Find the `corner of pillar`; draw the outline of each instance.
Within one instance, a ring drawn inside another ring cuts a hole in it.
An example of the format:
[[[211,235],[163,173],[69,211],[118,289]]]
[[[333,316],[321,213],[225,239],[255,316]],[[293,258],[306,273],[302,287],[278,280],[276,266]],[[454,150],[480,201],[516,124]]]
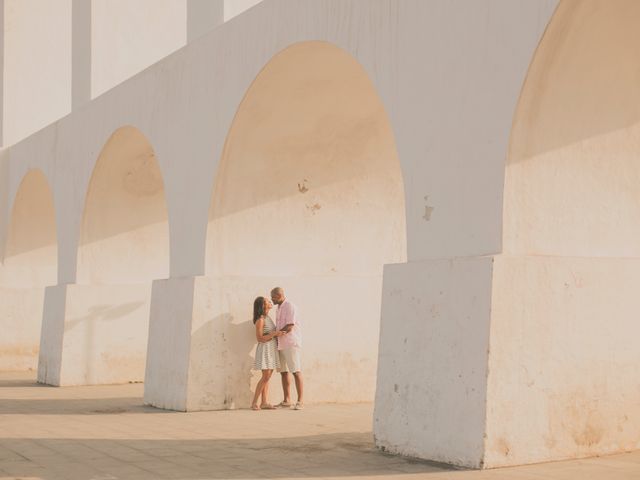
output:
[[[376,447],[392,453],[470,468],[483,468],[486,414],[487,374],[492,294],[493,256],[477,256],[426,260],[386,266],[384,272],[377,385],[373,425]]]
[[[187,411],[187,397],[188,383],[195,282],[197,277],[174,277],[154,281],[152,287],[147,356],[145,374],[144,403],[159,408],[181,411]]]
[[[55,386],[61,386],[62,372],[62,353],[64,337],[64,332],[65,314],[67,295],[67,285],[63,284],[53,285],[45,288],[40,344],[40,349],[38,361],[37,380],[40,383]]]

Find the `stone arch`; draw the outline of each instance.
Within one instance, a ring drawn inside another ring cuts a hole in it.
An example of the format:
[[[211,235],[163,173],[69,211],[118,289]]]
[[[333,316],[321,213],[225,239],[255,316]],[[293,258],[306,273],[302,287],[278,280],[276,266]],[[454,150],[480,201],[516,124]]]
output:
[[[169,241],[168,218],[162,174],[152,146],[144,135],[136,127],[124,126],[115,131],[104,146],[96,163],[87,191],[79,241],[77,275],[77,283],[138,283],[167,277],[169,273]]]
[[[0,316],[2,335],[0,349],[1,358],[0,369],[35,369],[38,355],[45,286],[56,284],[57,274],[57,248],[56,219],[53,195],[47,179],[40,169],[32,169],[25,174],[19,186],[13,202],[4,253],[3,265],[0,269],[0,288],[2,292],[1,312]]]
[[[273,57],[254,80],[239,107],[227,137],[217,173],[211,204],[207,236],[206,274],[219,280],[212,298],[218,298],[221,310],[214,316],[214,353],[221,371],[228,372],[220,381],[227,401],[248,403],[251,349],[255,342],[249,316],[254,296],[268,294],[270,288],[280,284],[300,310],[304,325],[306,370],[315,378],[309,392],[314,401],[353,401],[374,399],[383,265],[406,261],[406,234],[403,179],[392,129],[383,105],[365,70],[349,53],[327,42],[311,41],[293,44]]]

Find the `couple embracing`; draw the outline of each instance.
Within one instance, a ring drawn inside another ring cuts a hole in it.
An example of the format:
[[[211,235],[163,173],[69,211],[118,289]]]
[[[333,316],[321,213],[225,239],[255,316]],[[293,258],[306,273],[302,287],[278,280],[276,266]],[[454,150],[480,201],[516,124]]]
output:
[[[256,387],[251,407],[254,410],[283,408],[292,406],[290,394],[290,372],[293,374],[297,393],[297,401],[293,408],[299,410],[303,409],[303,381],[300,357],[301,337],[300,324],[296,314],[296,307],[286,299],[283,288],[277,287],[271,291],[271,301],[266,297],[257,297],[254,302],[253,319],[258,344],[256,350],[254,368],[262,371],[262,376]],[[268,392],[269,382],[275,368],[281,375],[284,398],[280,405],[274,406],[268,402]],[[277,305],[276,320],[275,324],[269,315],[273,305]]]

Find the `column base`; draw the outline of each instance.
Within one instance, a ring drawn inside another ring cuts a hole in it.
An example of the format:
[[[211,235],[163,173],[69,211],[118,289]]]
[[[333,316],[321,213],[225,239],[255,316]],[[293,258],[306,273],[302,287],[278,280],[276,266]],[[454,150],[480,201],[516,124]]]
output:
[[[44,312],[38,373],[38,382],[57,386],[109,384],[143,381],[147,343],[151,284],[110,285],[86,285],[70,284],[48,287],[45,292]]]

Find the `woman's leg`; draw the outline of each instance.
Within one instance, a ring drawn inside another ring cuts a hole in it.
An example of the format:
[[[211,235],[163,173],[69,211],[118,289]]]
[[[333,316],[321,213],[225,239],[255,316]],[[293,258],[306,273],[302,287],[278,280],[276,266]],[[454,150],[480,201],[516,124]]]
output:
[[[273,370],[262,370],[262,379],[263,383],[262,388],[262,400],[261,405],[269,405],[268,398],[269,386],[269,382],[273,372]]]
[[[258,383],[257,383],[255,392],[251,406],[251,408],[255,410],[259,409],[258,404],[259,397],[263,394],[263,389],[265,382],[265,370],[262,370],[262,376]]]

